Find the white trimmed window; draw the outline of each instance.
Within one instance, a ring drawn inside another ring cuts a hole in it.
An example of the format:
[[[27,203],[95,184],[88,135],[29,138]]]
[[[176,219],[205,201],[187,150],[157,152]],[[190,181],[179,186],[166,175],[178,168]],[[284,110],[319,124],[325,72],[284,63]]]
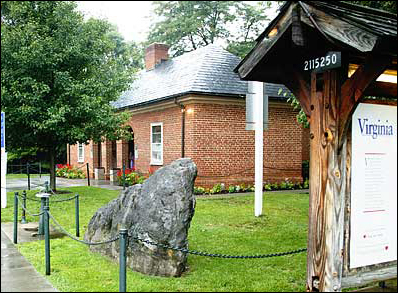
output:
[[[84,162],[84,145],[83,143],[79,143],[77,144],[78,150],[78,156],[77,161],[80,162]]]
[[[163,165],[163,124],[161,123],[151,123],[151,165]]]

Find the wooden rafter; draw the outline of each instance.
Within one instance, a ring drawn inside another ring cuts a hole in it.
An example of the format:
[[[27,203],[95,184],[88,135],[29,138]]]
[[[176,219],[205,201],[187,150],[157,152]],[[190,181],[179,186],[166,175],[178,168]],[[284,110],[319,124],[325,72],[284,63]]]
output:
[[[346,134],[347,126],[350,121],[349,118],[353,112],[366,91],[367,87],[377,79],[391,63],[392,58],[389,56],[377,56],[371,55],[366,60],[356,71],[351,78],[347,79],[341,88],[341,104],[339,112],[339,146],[341,146],[342,137]]]

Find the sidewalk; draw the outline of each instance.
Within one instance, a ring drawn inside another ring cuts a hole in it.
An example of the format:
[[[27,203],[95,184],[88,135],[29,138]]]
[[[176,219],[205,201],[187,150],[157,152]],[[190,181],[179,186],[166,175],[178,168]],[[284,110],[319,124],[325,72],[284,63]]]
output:
[[[45,277],[39,274],[36,270],[18,251],[10,239],[3,230],[3,223],[1,223],[1,292],[60,292],[53,287]],[[20,242],[24,242],[22,238]]]
[[[68,179],[60,177],[56,177],[56,184],[57,188],[64,188],[74,186],[88,186],[88,179]],[[27,178],[22,178],[20,179],[7,179],[6,184],[6,191],[8,192],[18,190],[28,190],[28,182]],[[90,186],[98,187],[113,190],[123,190],[123,186],[115,185],[111,181],[107,180],[100,180],[90,179]],[[43,185],[45,181],[50,181],[49,176],[43,176],[40,178],[31,178],[30,183],[31,189],[36,189],[38,185]]]

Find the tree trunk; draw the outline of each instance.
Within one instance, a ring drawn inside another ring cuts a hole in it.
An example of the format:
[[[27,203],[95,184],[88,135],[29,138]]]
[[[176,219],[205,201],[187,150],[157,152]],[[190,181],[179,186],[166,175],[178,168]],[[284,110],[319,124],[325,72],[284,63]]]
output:
[[[50,166],[50,187],[54,192],[56,189],[56,181],[55,164],[55,160],[56,152],[55,147],[51,147],[49,148]]]

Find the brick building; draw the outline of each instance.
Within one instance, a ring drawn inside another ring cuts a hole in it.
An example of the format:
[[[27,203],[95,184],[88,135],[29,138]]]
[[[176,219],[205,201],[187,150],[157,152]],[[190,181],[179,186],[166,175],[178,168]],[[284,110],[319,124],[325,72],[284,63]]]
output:
[[[89,162],[91,177],[103,170],[106,178],[116,169],[121,169],[124,164],[129,165],[132,158],[136,169],[146,174],[149,169],[154,170],[181,157],[191,157],[198,167],[197,186],[210,187],[217,183],[234,184],[254,184],[254,131],[245,131],[245,98],[247,91],[247,82],[240,79],[233,70],[240,62],[239,58],[216,45],[210,45],[172,59],[168,59],[168,46],[161,44],[153,44],[147,48],[145,59],[146,69],[141,71],[129,90],[124,93],[113,105],[121,111],[128,111],[132,114],[129,123],[134,138],[130,141],[107,141],[100,143],[79,144],[68,146],[68,163],[78,167]],[[264,133],[264,182],[283,181],[286,177],[293,181],[302,181],[302,160],[308,160],[309,148],[308,130],[303,129],[296,121],[296,112],[283,95],[278,93],[280,88],[287,90],[283,85],[267,84],[266,89],[269,96],[269,120],[268,129]]]

